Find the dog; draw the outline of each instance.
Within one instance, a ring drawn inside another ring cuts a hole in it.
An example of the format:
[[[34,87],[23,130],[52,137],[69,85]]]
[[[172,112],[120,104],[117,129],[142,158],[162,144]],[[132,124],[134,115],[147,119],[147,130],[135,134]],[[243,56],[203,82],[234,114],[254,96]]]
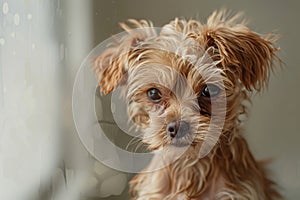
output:
[[[282,198],[275,183],[267,177],[268,173],[263,162],[256,161],[249,149],[247,142],[242,135],[243,131],[242,125],[247,115],[251,94],[263,90],[267,86],[270,74],[274,68],[275,64],[281,62],[277,54],[279,48],[274,46],[279,36],[272,34],[260,35],[249,28],[241,13],[232,14],[223,10],[212,12],[204,24],[192,19],[188,20],[177,18],[157,31],[151,22],[144,20],[130,20],[126,23],[119,24],[127,33],[94,59],[93,68],[98,79],[101,93],[108,94],[118,87],[122,87],[125,95],[130,118],[143,134],[142,142],[147,145],[149,150],[156,152],[151,162],[144,171],[135,176],[130,182],[130,194],[132,199],[143,200],[166,200],[185,199],[189,200],[204,199],[273,200]]]

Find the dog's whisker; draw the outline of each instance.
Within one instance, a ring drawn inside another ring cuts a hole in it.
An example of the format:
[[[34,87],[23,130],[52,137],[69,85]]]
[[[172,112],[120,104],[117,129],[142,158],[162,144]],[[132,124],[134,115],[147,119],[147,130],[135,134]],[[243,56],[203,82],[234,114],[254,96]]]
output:
[[[138,142],[138,139],[134,137],[134,138],[131,139],[128,143],[125,148],[125,150],[129,150],[129,148],[130,146],[136,144],[134,143]]]

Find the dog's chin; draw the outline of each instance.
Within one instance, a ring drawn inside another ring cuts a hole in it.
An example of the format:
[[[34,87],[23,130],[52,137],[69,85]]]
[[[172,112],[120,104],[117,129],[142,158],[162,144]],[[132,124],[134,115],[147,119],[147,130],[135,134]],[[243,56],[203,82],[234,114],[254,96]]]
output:
[[[175,147],[187,147],[192,145],[194,143],[185,140],[181,138],[174,138],[170,141],[169,145]]]

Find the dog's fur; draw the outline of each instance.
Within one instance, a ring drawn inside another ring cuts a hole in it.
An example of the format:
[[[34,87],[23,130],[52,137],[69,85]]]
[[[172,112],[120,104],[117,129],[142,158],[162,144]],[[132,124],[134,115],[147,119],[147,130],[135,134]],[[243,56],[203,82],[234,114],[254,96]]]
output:
[[[280,194],[275,190],[276,185],[267,176],[263,164],[255,160],[241,132],[242,115],[247,115],[246,102],[250,102],[249,98],[252,91],[259,91],[266,86],[274,60],[280,61],[275,54],[279,49],[273,46],[278,37],[273,34],[259,35],[248,28],[246,21],[241,19],[241,15],[237,14],[230,17],[226,11],[216,11],[209,17],[206,24],[193,20],[176,19],[163,27],[159,33],[155,32],[152,23],[144,20],[139,21],[129,20],[129,25],[122,23],[121,25],[128,33],[95,59],[94,69],[98,78],[101,92],[107,94],[120,85],[124,86],[128,105],[128,111],[131,118],[144,134],[143,142],[152,150],[163,151],[164,157],[155,156],[145,171],[139,174],[130,181],[132,199],[146,200],[179,199],[247,199],[266,200],[281,199]],[[166,132],[166,126],[173,120],[186,120],[191,125],[185,136],[179,139],[170,137]],[[217,97],[209,98],[200,95],[207,84],[217,85],[221,90]],[[147,96],[147,91],[151,88],[159,89],[162,101],[154,104]],[[211,150],[201,156],[201,149],[204,144]],[[222,115],[225,120],[222,124]],[[139,28],[136,32],[133,28]],[[184,152],[179,150],[185,148]]]

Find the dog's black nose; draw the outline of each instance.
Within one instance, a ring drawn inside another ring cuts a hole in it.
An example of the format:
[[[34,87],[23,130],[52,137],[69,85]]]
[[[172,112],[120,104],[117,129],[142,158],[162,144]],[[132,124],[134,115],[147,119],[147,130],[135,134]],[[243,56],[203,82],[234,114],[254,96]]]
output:
[[[185,121],[174,121],[170,122],[167,126],[166,130],[167,132],[172,138],[177,137],[175,138],[180,138],[182,137],[188,132],[189,128],[189,123]]]

